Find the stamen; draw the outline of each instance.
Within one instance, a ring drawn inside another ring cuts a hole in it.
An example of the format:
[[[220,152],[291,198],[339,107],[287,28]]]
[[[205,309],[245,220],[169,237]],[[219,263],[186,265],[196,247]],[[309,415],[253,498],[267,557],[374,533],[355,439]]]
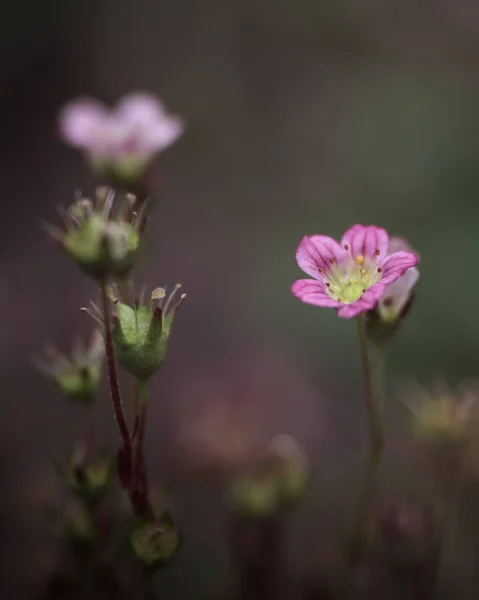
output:
[[[334,257],[330,258],[330,263],[333,264],[335,263],[335,259],[333,258]]]
[[[361,268],[360,272],[363,276],[364,275],[366,274],[366,270],[365,268]]]
[[[380,255],[380,251],[378,248],[375,252],[376,256],[379,256]]]
[[[165,315],[171,303],[173,298],[178,290],[182,287],[181,284],[176,284],[173,290],[170,294],[163,308],[163,313],[164,311]]]
[[[363,255],[359,255],[356,257],[356,261],[357,265],[363,265],[364,261],[364,257]]]
[[[378,273],[382,273],[382,268],[378,267],[377,270]]]
[[[330,288],[331,284],[328,282],[324,284],[326,285],[326,287]]]
[[[348,244],[346,244],[345,243],[344,248],[347,252],[349,249],[349,248]]]

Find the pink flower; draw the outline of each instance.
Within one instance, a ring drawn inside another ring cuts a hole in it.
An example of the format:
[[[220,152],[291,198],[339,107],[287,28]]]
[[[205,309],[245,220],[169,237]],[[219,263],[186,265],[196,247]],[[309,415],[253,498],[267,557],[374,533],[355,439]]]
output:
[[[182,134],[184,127],[183,121],[177,116],[169,115],[160,101],[150,94],[138,92],[127,95],[112,109],[95,100],[87,98],[74,100],[62,109],[59,116],[60,135],[65,143],[84,151],[95,167],[102,169],[106,168],[124,176],[137,176],[147,167],[154,155],[170,146]]]
[[[410,268],[392,284],[387,286],[386,292],[380,299],[377,305],[377,311],[381,320],[385,322],[393,322],[406,311],[412,298],[413,290],[419,278],[419,270],[415,266]],[[390,241],[389,254],[402,251],[412,251],[405,239],[398,237],[392,237]]]
[[[299,267],[313,279],[304,279],[296,281],[292,287],[292,293],[305,303],[321,306],[336,308],[340,317],[352,318],[373,308],[384,294],[387,286],[393,283],[409,269],[418,264],[418,257],[413,252],[401,251],[389,254],[389,236],[385,230],[376,226],[365,226],[357,224],[352,226],[344,235],[340,243],[328,237],[320,235],[306,236],[301,241],[296,253],[296,257]]]

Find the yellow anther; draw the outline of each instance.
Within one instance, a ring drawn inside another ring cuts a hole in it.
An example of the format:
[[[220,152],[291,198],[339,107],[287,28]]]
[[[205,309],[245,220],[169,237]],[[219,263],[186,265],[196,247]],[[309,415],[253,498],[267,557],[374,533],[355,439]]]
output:
[[[360,272],[362,275],[366,274],[366,270],[365,268],[361,268]]]
[[[364,256],[362,255],[358,255],[356,258],[356,262],[358,265],[362,265],[364,262]]]

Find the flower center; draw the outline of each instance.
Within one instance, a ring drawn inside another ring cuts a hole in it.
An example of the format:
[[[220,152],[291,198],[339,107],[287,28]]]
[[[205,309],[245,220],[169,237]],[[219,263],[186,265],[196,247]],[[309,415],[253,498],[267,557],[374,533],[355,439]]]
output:
[[[365,261],[365,259],[361,254],[353,258],[349,253],[348,260],[343,264],[337,264],[334,258],[330,260],[331,266],[327,273],[322,271],[329,296],[346,304],[350,304],[358,300],[366,290],[381,279],[381,275],[382,269],[377,266],[376,258]]]
[[[361,297],[365,290],[365,283],[351,279],[346,285],[339,290],[338,296],[340,300],[346,303],[351,303],[357,300]]]

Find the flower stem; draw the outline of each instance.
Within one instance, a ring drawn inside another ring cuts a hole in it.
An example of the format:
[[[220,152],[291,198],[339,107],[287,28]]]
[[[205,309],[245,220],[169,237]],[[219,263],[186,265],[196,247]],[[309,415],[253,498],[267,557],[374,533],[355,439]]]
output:
[[[371,460],[378,461],[383,447],[383,427],[379,395],[378,390],[373,390],[373,376],[368,348],[365,325],[363,317],[359,316],[356,320],[360,350],[364,382],[364,407],[368,421],[370,445]],[[376,347],[375,363],[376,362],[374,387],[378,389],[381,379],[381,370],[379,367],[379,352]]]
[[[131,452],[131,444],[129,431],[123,411],[114,353],[109,314],[108,305],[107,289],[105,281],[100,286],[102,304],[102,308],[105,331],[105,346],[109,383],[113,409],[115,414],[115,417],[119,427],[125,450],[129,453]]]
[[[132,500],[136,511],[139,516],[153,516],[153,512],[149,499],[149,490],[144,453],[144,442],[147,410],[148,388],[148,382],[144,380],[138,380],[138,398],[137,429],[135,437],[133,464],[133,484]]]
[[[364,319],[360,316],[357,320],[358,334],[364,380],[364,401],[365,411],[368,419],[370,446],[362,480],[362,486],[359,499],[357,517],[350,540],[348,551],[346,586],[348,595],[352,590],[352,583],[351,579],[354,569],[360,561],[364,552],[367,535],[367,529],[376,488],[378,467],[380,462],[383,446],[383,426],[380,408],[383,364],[380,355],[380,349],[374,345],[374,370],[371,363],[366,334]]]

